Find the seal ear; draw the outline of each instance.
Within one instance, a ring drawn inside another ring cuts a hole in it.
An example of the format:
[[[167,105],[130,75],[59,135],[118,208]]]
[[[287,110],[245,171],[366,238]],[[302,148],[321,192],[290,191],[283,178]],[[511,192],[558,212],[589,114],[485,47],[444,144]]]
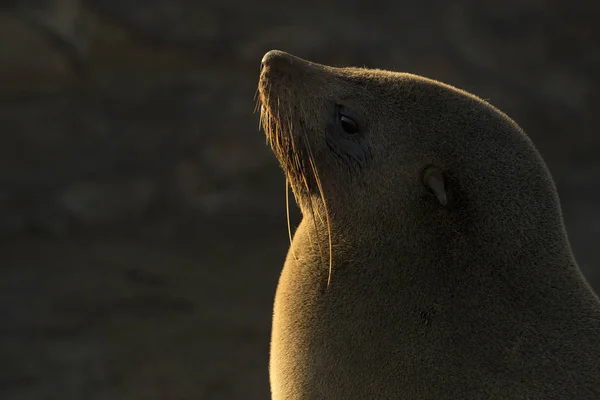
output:
[[[446,189],[445,178],[443,172],[439,167],[431,166],[424,170],[423,177],[423,182],[436,196],[439,202],[442,206],[446,206],[448,202],[447,190]]]

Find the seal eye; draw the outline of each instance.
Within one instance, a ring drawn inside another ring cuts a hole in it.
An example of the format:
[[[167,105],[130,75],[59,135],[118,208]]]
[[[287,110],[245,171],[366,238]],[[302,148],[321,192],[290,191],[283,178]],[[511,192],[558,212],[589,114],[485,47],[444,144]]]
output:
[[[339,120],[342,127],[345,132],[350,135],[354,135],[354,134],[358,133],[358,124],[352,119],[344,115],[340,114]]]

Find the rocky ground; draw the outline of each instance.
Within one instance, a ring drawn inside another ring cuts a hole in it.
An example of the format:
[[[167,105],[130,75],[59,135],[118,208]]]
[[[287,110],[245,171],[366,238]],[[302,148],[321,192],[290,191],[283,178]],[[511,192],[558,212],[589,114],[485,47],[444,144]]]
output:
[[[138,2],[131,0],[11,0],[0,11],[0,393],[1,399],[268,399],[267,357],[272,296],[287,244],[283,178],[257,127],[259,118],[253,112],[260,57],[269,49],[279,48],[312,60],[333,65],[362,65],[408,71],[439,79],[476,93],[507,112],[528,132],[546,159],[557,182],[574,251],[589,281],[600,291],[600,145],[600,31],[595,20],[599,6],[594,2],[437,0],[339,3],[308,0],[294,8],[280,1],[182,0]]]

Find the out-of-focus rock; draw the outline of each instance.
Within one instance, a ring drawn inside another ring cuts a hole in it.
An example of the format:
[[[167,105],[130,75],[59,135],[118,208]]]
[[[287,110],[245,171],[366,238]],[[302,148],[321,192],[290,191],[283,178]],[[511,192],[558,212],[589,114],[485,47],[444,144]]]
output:
[[[61,54],[56,52],[52,45],[42,33],[32,28],[28,22],[18,16],[18,14],[4,11],[0,13],[0,40],[2,44],[0,48],[0,92],[21,91],[38,91],[56,89],[72,79],[67,60]]]

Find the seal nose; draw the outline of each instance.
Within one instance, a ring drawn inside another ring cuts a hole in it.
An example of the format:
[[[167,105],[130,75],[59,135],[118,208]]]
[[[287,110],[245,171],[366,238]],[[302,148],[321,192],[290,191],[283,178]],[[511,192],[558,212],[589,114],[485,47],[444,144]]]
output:
[[[261,69],[266,68],[277,68],[289,66],[294,64],[295,57],[285,52],[278,50],[271,50],[264,55],[261,62]]]

